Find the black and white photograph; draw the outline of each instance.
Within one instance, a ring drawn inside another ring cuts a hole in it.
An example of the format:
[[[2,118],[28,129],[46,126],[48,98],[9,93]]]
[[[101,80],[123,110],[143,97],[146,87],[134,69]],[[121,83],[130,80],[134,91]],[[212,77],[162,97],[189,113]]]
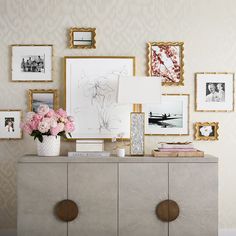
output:
[[[37,90],[29,90],[29,110],[35,112],[37,112],[38,107],[42,104],[44,104],[48,105],[50,109],[57,109],[58,105],[58,91],[56,90],[39,90],[35,89]]]
[[[11,45],[12,53],[12,81],[15,82],[52,82],[52,70],[53,70],[52,66],[53,46],[51,45]]]
[[[0,110],[0,139],[7,140],[23,139],[22,138],[22,131],[20,127],[20,124],[22,115],[22,111],[20,110],[12,110],[8,109],[10,110]]]
[[[30,72],[45,73],[45,66],[44,68],[45,60],[45,56],[43,55],[32,55],[30,56],[26,56],[22,57],[22,60],[20,65],[21,67],[21,71],[24,72]]]
[[[195,110],[199,112],[228,112],[234,110],[234,73],[208,72],[203,72],[199,73],[195,73]]]
[[[207,141],[214,140],[218,140],[218,122],[206,122],[200,123],[202,122],[198,122],[196,123],[195,124],[195,140],[203,140]]]
[[[6,117],[5,120],[5,130],[8,132],[14,132],[14,117]]]
[[[222,83],[209,82],[211,83],[206,83],[206,102],[225,102],[225,83],[221,82]]]
[[[153,105],[147,105],[145,109],[146,117],[146,134],[157,135],[165,135],[188,134],[188,102],[189,96],[187,95],[169,94],[171,95],[163,95],[161,104]]]

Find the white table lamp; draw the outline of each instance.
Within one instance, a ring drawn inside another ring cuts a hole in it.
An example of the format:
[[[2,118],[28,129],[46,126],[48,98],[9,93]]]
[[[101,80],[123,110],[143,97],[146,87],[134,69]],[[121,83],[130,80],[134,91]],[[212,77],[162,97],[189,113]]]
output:
[[[131,155],[144,155],[144,148],[145,118],[145,114],[142,110],[142,104],[155,104],[161,102],[161,78],[155,77],[120,77],[119,80],[118,92],[118,96],[117,101],[122,104],[134,104],[133,111],[130,115],[131,119],[130,128],[130,151]]]

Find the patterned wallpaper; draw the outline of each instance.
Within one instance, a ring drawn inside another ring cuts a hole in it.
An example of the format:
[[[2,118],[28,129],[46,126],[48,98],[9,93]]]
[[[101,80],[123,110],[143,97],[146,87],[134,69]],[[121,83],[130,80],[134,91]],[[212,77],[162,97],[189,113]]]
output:
[[[190,128],[191,134],[187,137],[146,137],[146,152],[149,153],[154,148],[158,141],[179,141],[192,140],[192,123],[196,121],[219,121],[220,126],[219,135],[219,141],[210,142],[202,141],[195,142],[195,146],[211,154],[218,156],[220,160],[219,175],[220,193],[219,197],[220,205],[220,228],[236,228],[236,189],[232,187],[232,183],[236,179],[234,149],[236,145],[236,117],[235,113],[196,113],[193,108],[194,100],[194,72],[209,71],[236,72],[236,30],[235,0],[230,0],[212,0],[82,0],[0,0],[0,109],[18,109],[27,110],[27,89],[41,89],[58,88],[60,92],[60,103],[63,104],[63,55],[99,55],[116,56],[127,55],[136,57],[136,75],[145,75],[147,68],[147,42],[156,41],[185,41],[185,59],[185,87],[164,87],[164,93],[190,93]],[[54,83],[10,83],[10,44],[54,44]],[[19,158],[26,153],[35,153],[35,145],[31,137],[25,136],[23,140],[17,141],[0,141],[0,228],[16,228],[16,164]],[[73,26],[92,27],[97,27],[97,49],[88,50],[68,49],[68,29]],[[73,143],[63,143],[63,154],[75,147]],[[106,149],[111,147],[107,142]]]

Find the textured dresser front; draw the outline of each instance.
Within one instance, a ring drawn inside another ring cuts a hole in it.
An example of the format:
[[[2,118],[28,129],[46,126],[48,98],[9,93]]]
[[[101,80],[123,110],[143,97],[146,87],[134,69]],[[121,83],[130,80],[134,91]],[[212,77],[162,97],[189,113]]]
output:
[[[104,236],[200,236],[218,236],[218,159],[209,156],[205,158],[159,158],[143,157],[121,158],[75,158],[59,157],[55,158],[25,157],[21,159],[18,166],[18,236]],[[56,215],[55,208],[57,203],[66,199],[72,200],[78,208],[78,216],[70,221],[63,221]],[[171,220],[173,210],[169,204],[170,200],[174,201],[178,210],[176,216]],[[168,202],[159,212],[159,205]]]

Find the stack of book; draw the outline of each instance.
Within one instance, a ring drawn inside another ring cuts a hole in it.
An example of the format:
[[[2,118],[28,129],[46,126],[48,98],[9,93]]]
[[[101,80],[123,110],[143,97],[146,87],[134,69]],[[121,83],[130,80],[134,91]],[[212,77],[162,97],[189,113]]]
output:
[[[187,142],[183,143],[177,142],[179,143],[160,143],[159,146],[157,150],[153,150],[153,156],[158,157],[202,157],[204,156],[204,152],[201,151],[196,149],[193,144],[192,142]]]

